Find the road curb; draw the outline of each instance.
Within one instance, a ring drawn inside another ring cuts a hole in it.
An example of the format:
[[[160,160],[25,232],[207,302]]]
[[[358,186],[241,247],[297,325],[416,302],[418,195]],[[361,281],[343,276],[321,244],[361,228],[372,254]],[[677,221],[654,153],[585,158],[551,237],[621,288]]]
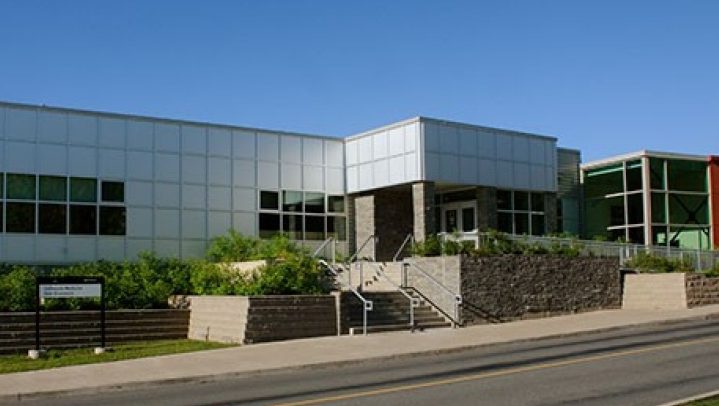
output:
[[[691,402],[697,401],[705,399],[712,397],[719,396],[719,390],[709,392],[691,397],[686,398],[677,400],[672,402],[665,403],[658,406],[679,406],[687,404]]]
[[[126,383],[49,391],[28,392],[9,395],[0,395],[0,404],[13,402],[18,403],[28,400],[57,397],[70,394],[77,395],[83,395],[132,389],[152,388],[158,386],[182,383],[205,383],[251,375],[258,375],[310,369],[320,369],[362,364],[386,360],[410,359],[423,356],[449,354],[471,350],[515,343],[527,343],[541,340],[576,337],[642,327],[673,325],[694,321],[719,320],[719,312],[698,316],[693,316],[681,318],[629,324],[567,333],[551,334],[528,338],[500,341],[489,343],[419,351],[408,353],[378,356],[360,359],[354,359],[313,363],[294,366],[251,370],[245,371],[162,379],[151,381],[126,382]],[[670,403],[665,406],[674,406],[715,395],[713,393],[700,395],[695,398],[680,400]]]

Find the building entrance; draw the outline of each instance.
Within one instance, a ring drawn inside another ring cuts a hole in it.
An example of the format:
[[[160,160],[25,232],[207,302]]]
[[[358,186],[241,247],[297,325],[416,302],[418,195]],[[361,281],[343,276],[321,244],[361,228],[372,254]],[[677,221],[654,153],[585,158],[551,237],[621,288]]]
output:
[[[476,201],[466,201],[462,202],[455,202],[442,205],[441,212],[441,232],[453,232],[457,231],[462,232],[470,232],[476,230],[477,226],[476,205]]]

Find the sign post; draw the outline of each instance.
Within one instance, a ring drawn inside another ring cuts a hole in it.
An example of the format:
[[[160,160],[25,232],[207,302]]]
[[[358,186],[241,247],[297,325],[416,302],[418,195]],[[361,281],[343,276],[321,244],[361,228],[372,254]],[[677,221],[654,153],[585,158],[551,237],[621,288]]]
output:
[[[104,277],[100,276],[87,277],[79,276],[53,277],[43,277],[41,276],[36,278],[36,303],[35,326],[36,339],[35,340],[35,350],[30,350],[28,355],[32,358],[38,358],[42,352],[41,347],[40,324],[40,309],[43,299],[60,298],[100,298],[101,310],[100,309],[101,329],[101,347],[95,349],[96,354],[102,353],[106,347],[106,331],[105,327],[106,321],[106,310],[104,288]]]

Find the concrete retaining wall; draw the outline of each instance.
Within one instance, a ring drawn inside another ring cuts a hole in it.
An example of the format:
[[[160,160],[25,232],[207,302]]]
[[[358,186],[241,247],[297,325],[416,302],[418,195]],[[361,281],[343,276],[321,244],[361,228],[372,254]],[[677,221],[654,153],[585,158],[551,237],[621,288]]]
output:
[[[188,338],[231,343],[252,343],[310,337],[333,335],[337,335],[337,319],[336,300],[334,296],[288,295],[290,296],[193,296],[189,298],[191,311]]]
[[[406,271],[406,285],[415,289],[424,296],[435,308],[451,318],[454,318],[455,308],[455,303],[454,296],[461,293],[460,280],[460,256],[443,256],[441,257],[412,257],[405,260],[411,264]],[[447,291],[432,281],[433,280],[447,288]],[[430,278],[418,270],[419,268],[432,277]],[[451,293],[447,293],[448,289]]]
[[[106,341],[111,345],[124,342],[143,340],[178,339],[187,337],[189,317],[189,311],[183,310],[166,309],[164,310],[125,310],[107,311],[106,316]],[[100,342],[100,315],[98,311],[60,311],[56,312],[42,312],[41,317],[41,344],[43,348],[69,348],[98,346]],[[22,353],[35,347],[35,312],[9,312],[0,314],[0,353]]]
[[[630,309],[644,309],[648,310],[659,309],[683,309],[707,305],[719,304],[719,277],[708,278],[702,274],[694,273],[647,273],[645,274],[626,275],[624,289],[623,308]]]

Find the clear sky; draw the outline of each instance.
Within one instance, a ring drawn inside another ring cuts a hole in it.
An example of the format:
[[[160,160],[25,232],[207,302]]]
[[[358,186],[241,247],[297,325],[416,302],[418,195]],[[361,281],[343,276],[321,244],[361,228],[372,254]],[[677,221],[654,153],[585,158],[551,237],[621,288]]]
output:
[[[0,3],[0,100],[186,119],[330,135],[344,136],[402,119],[420,115],[557,136],[561,146],[581,149],[585,161],[641,149],[652,149],[701,154],[719,154],[719,0],[582,1],[572,0],[481,1],[319,0],[194,1],[59,1],[5,0]]]

